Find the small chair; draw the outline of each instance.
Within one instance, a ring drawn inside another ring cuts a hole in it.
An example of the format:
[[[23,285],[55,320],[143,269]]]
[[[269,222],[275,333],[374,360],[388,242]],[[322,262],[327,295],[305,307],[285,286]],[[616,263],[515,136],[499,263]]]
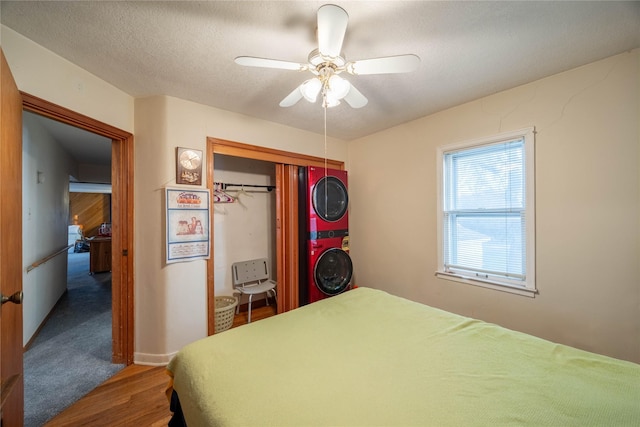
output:
[[[248,323],[251,323],[251,308],[253,295],[265,293],[267,306],[269,303],[269,295],[272,291],[275,299],[276,295],[276,287],[277,283],[273,280],[269,278],[268,260],[265,258],[239,262],[232,264],[233,288],[240,293],[240,297],[244,294],[249,296],[248,307]],[[239,312],[240,303],[237,304],[236,313]]]

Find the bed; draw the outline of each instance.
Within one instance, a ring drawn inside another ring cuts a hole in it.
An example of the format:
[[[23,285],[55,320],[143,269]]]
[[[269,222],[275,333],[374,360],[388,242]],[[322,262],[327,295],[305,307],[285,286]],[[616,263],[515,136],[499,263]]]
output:
[[[182,412],[188,427],[216,426],[640,426],[640,365],[557,344],[481,321],[457,315],[369,288],[358,288],[277,316],[226,331],[185,346],[166,367],[171,378],[169,391],[174,393],[176,416]]]

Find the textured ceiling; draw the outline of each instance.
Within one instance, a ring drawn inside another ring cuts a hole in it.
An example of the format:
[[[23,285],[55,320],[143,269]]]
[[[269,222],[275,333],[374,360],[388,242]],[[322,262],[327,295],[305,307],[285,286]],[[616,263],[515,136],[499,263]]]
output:
[[[311,74],[294,71],[243,67],[234,63],[234,57],[241,55],[264,57],[304,63],[310,51],[318,46],[315,39],[316,11],[325,1],[212,1],[206,2],[170,1],[115,2],[1,1],[0,17],[3,24],[135,97],[168,95],[318,133],[324,132],[321,103],[311,104],[303,100],[293,107],[281,108],[278,103]],[[363,109],[353,109],[344,103],[328,111],[328,133],[335,137],[350,140],[466,102],[635,48],[640,47],[640,2],[575,2],[501,1],[497,2],[367,1],[335,1],[350,14],[343,50],[348,60],[412,53],[422,58],[418,71],[407,74],[347,77],[370,101]]]

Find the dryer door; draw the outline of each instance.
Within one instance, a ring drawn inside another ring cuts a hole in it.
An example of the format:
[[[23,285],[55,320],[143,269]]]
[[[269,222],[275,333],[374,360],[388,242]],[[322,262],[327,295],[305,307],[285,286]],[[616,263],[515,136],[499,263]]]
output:
[[[346,290],[350,283],[353,272],[352,262],[348,253],[339,248],[331,248],[322,253],[317,260],[314,267],[314,281],[319,290],[325,294],[331,296],[336,295]]]
[[[348,193],[345,185],[339,178],[332,176],[325,176],[318,181],[313,188],[312,197],[313,208],[317,215],[325,221],[332,222],[338,221],[344,216],[347,211],[348,205]]]

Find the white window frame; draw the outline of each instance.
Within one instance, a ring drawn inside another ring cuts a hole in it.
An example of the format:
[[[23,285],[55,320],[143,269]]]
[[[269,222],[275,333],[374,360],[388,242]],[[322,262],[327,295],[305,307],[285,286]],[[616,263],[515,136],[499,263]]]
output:
[[[438,147],[437,154],[437,172],[438,198],[437,202],[438,260],[438,269],[435,275],[440,278],[496,290],[532,297],[537,293],[535,274],[536,267],[535,260],[535,128],[531,127],[515,131],[503,133],[483,138],[465,141]],[[444,154],[454,151],[477,148],[481,146],[514,140],[514,139],[524,138],[525,168],[525,207],[526,227],[525,231],[526,269],[524,280],[518,281],[472,277],[463,273],[454,271],[446,271],[444,264],[444,199]]]

